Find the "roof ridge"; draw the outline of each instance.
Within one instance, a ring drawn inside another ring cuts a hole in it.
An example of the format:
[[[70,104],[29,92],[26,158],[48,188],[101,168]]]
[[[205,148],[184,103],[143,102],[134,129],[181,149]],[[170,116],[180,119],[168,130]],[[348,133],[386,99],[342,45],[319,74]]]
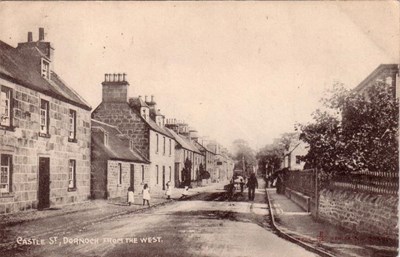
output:
[[[122,132],[118,129],[119,128],[115,126],[101,121],[97,120],[93,118],[91,118],[91,121],[97,122],[104,125],[117,129],[119,133],[120,131],[120,133]]]

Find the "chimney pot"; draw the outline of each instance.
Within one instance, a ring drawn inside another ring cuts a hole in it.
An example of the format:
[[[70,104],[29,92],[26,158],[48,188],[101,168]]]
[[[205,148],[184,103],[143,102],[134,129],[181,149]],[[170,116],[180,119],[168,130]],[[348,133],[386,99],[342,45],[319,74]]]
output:
[[[39,28],[39,41],[43,41],[44,39],[44,28]]]
[[[123,81],[126,81],[125,76],[126,78],[126,73],[121,74],[123,75]]]
[[[116,75],[117,74],[113,73],[113,82],[117,81],[116,80]]]
[[[107,82],[108,74],[105,74],[104,77],[104,81]]]
[[[122,74],[118,73],[118,81],[121,81],[121,75]]]
[[[27,40],[28,42],[32,42],[33,40],[32,32],[28,32],[28,36]]]

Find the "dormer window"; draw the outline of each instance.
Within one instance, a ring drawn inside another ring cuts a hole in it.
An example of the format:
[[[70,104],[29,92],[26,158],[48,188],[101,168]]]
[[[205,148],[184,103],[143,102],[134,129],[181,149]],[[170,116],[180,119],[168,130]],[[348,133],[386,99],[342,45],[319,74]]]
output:
[[[107,146],[108,146],[109,140],[109,136],[107,132],[105,132],[104,135],[104,145]]]
[[[1,87],[0,98],[0,124],[1,126],[10,127],[11,125],[11,89],[3,86],[0,86]]]
[[[47,78],[45,79],[50,79],[50,63],[44,59],[42,59],[41,68],[41,73],[42,77]]]
[[[47,135],[49,132],[49,102],[45,100],[41,99],[40,114],[40,135],[43,136]]]
[[[146,120],[148,120],[149,115],[149,111],[148,108],[144,107],[142,107],[141,110],[141,116]]]

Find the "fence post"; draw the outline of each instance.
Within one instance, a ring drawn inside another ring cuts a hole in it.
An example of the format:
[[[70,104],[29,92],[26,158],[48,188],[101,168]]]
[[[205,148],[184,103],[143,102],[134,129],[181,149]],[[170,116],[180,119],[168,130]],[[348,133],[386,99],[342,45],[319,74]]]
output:
[[[318,169],[316,168],[314,169],[315,177],[315,212],[316,210],[315,216],[318,221],[319,218],[319,196],[318,189],[319,191],[318,182]]]

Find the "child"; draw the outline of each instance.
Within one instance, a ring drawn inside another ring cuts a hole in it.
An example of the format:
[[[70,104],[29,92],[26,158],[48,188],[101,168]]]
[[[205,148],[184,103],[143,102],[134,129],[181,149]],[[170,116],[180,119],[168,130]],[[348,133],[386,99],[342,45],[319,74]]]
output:
[[[167,195],[167,199],[171,199],[172,189],[170,181],[169,180],[166,184],[166,192],[165,194]]]
[[[185,186],[184,191],[183,189],[182,195],[180,199],[183,199],[187,197],[188,196],[188,192],[189,188],[188,186]]]
[[[147,201],[147,205],[150,206],[150,203],[149,202],[151,198],[150,196],[150,192],[149,188],[147,184],[144,184],[143,191],[143,204],[144,206],[146,201]]]
[[[133,205],[134,201],[134,193],[131,186],[130,188],[129,186],[128,191],[128,204],[130,207],[132,203]]]

